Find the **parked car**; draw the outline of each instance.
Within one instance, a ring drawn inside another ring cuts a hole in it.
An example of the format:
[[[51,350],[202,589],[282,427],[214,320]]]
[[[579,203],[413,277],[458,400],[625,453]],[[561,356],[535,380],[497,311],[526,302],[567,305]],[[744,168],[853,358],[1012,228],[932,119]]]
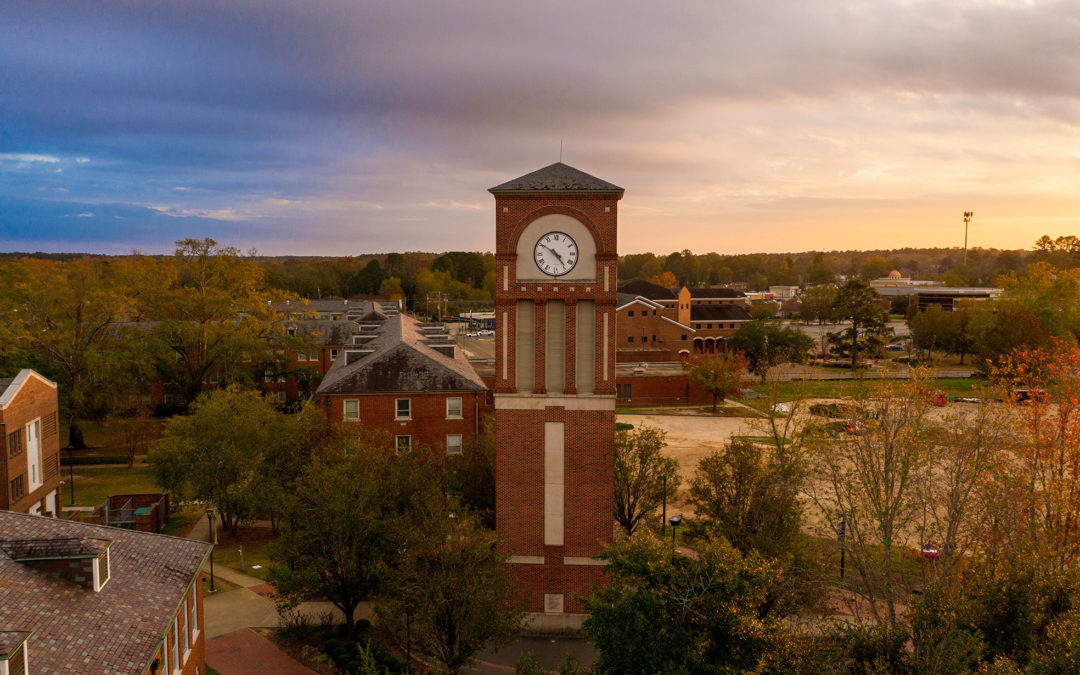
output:
[[[476,332],[480,336],[494,336],[496,331],[488,329],[483,329]]]
[[[470,338],[474,337],[478,337],[480,335],[476,332],[467,332],[465,337],[470,337]]]

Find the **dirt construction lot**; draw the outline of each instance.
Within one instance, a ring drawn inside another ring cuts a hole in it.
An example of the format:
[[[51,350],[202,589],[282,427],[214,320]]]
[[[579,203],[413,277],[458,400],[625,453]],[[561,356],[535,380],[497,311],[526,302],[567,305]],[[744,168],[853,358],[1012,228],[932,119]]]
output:
[[[666,456],[675,458],[679,463],[682,480],[681,491],[686,489],[699,461],[707,455],[721,448],[735,435],[756,435],[762,433],[762,420],[742,417],[716,417],[696,415],[653,415],[619,414],[616,421],[634,425],[635,427],[648,426],[658,428],[667,432],[667,445],[663,452]],[[683,506],[683,499],[678,502]]]

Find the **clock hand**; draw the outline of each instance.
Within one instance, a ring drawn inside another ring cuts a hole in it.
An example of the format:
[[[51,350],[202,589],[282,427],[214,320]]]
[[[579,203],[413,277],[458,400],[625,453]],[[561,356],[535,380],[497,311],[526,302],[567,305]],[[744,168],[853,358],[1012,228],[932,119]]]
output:
[[[560,254],[552,248],[545,246],[555,257],[559,259],[560,264],[565,264]]]

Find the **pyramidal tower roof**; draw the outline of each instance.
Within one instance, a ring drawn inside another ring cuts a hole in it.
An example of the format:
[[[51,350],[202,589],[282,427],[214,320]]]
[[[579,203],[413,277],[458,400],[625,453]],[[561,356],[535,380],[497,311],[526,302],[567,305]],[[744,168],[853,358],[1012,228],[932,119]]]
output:
[[[617,192],[621,194],[624,190],[620,187],[579,170],[563,163],[558,162],[488,189],[492,193],[535,191],[572,191]]]

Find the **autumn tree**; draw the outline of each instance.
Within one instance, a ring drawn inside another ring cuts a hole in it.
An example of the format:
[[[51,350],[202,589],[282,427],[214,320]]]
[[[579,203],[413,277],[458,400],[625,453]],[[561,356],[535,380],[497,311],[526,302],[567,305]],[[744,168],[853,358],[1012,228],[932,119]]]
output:
[[[713,395],[713,413],[717,410],[718,401],[724,401],[726,396],[739,392],[743,374],[748,369],[748,361],[740,353],[729,351],[714,355],[701,354],[684,364],[689,383],[701,387]]]
[[[906,591],[893,573],[893,560],[899,552],[909,550],[921,514],[922,496],[917,483],[931,464],[933,447],[926,434],[928,404],[920,392],[919,381],[909,381],[864,390],[852,403],[856,415],[847,423],[852,433],[837,440],[822,438],[808,447],[811,477],[807,482],[807,492],[828,528],[837,528],[842,521],[845,527],[843,545],[857,580],[856,589],[865,601],[865,605],[876,622],[896,623]]]
[[[883,345],[883,338],[893,332],[888,326],[888,314],[881,304],[881,297],[867,282],[859,280],[851,280],[839,289],[830,307],[835,319],[851,323],[847,328],[837,333],[829,333],[829,340],[840,353],[849,356],[852,370],[856,369],[861,355],[879,351]]]
[[[793,328],[783,326],[771,321],[753,320],[742,325],[728,341],[729,347],[742,353],[748,362],[748,370],[761,378],[764,384],[769,369],[782,363],[803,363],[814,346],[813,338]]]
[[[130,302],[116,276],[115,266],[105,260],[84,258],[67,262],[32,259],[5,263],[3,271],[9,282],[0,291],[0,306],[6,318],[6,331],[23,347],[22,351],[44,374],[58,381],[61,412],[70,425],[69,444],[77,448],[85,447],[78,420],[102,415],[110,411],[115,402],[134,392],[134,375],[140,368],[139,360],[132,360],[119,325],[130,309]]]
[[[185,402],[191,403],[212,380],[224,386],[238,378],[250,377],[242,363],[245,356],[262,355],[269,350],[277,316],[269,304],[271,298],[265,278],[265,271],[233,247],[223,246],[208,238],[203,240],[187,239],[177,241],[174,257],[162,260],[138,257],[129,262],[132,287],[136,289],[139,312],[143,318],[155,322],[148,338],[148,345],[155,358],[159,378],[166,383],[175,383]]]
[[[680,483],[677,460],[662,456],[666,434],[662,429],[644,426],[636,429],[618,429],[615,436],[614,475],[614,491],[615,519],[631,536],[639,525],[654,514],[665,498],[673,499]]]
[[[1080,346],[1056,340],[1047,348],[1019,349],[1002,359],[1001,365],[992,372],[1007,401],[1007,414],[1011,429],[1010,462],[1000,474],[1001,488],[1008,498],[1000,515],[1011,527],[1012,548],[1043,549],[1053,552],[1062,567],[1072,564],[1080,553],[1080,448]],[[1028,390],[1027,396],[1020,394],[1020,390]]]

